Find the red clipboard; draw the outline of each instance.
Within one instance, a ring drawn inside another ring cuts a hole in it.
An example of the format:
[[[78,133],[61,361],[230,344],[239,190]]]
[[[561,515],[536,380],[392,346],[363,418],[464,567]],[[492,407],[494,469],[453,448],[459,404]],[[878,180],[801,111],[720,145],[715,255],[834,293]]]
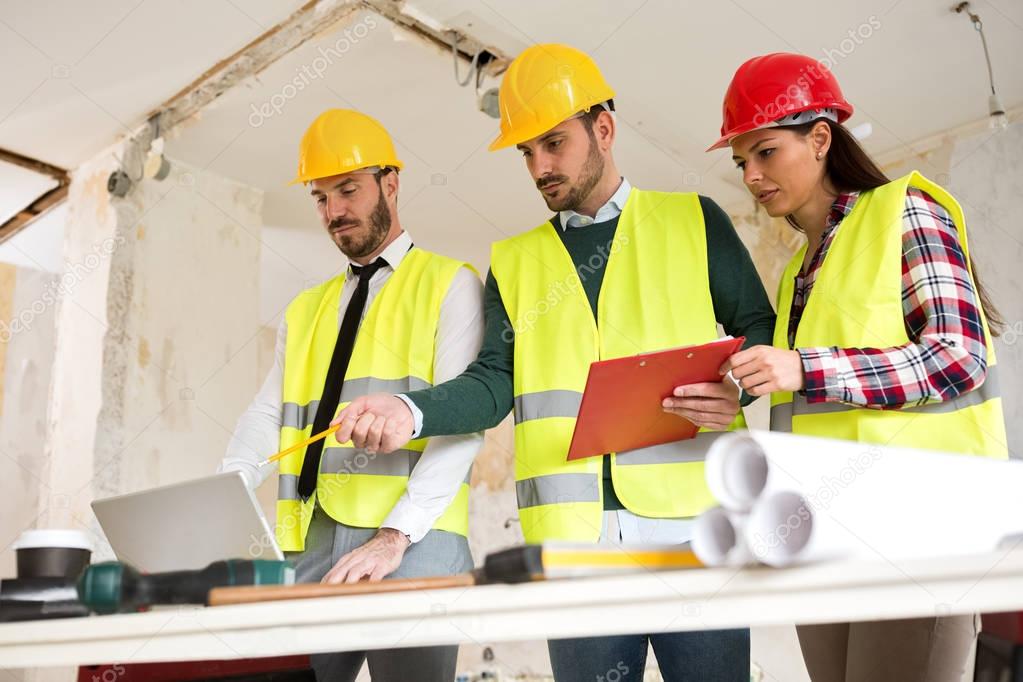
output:
[[[727,359],[741,348],[745,337],[720,339],[707,344],[677,348],[591,363],[567,459],[574,460],[614,452],[621,452],[691,438],[697,434],[698,427],[684,418],[663,411],[662,401],[673,394],[675,387],[693,383],[718,382],[723,379],[718,370]]]

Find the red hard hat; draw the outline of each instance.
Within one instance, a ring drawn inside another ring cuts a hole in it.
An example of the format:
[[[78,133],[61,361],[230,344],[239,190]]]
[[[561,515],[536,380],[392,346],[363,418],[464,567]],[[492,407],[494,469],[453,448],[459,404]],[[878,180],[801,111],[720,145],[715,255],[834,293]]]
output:
[[[732,138],[767,125],[783,117],[812,109],[837,109],[839,124],[848,119],[853,112],[853,106],[846,101],[834,76],[825,65],[810,57],[788,53],[773,53],[750,59],[737,69],[726,92],[723,104],[723,120],[720,139],[706,151],[726,147]]]

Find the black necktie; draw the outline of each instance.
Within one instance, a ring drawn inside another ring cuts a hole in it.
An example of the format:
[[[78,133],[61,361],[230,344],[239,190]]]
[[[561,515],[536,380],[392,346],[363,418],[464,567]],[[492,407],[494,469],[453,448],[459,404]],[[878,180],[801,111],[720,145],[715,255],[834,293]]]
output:
[[[358,278],[357,288],[346,309],[329,366],[321,398],[313,422],[312,433],[316,434],[326,429],[334,417],[338,406],[347,369],[353,350],[362,315],[368,295],[369,282],[375,272],[388,264],[382,257],[365,266],[351,265],[352,270]],[[298,493],[304,501],[315,492],[324,439],[320,439],[307,447],[298,484]]]

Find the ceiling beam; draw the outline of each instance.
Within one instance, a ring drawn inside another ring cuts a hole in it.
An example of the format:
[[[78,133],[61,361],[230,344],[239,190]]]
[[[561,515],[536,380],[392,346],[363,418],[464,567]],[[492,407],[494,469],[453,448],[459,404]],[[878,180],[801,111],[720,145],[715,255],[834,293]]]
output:
[[[65,199],[67,195],[70,179],[66,170],[37,159],[31,158],[6,149],[0,148],[0,161],[15,165],[52,178],[57,182],[56,186],[36,198],[12,217],[0,225],[0,243],[5,242]]]
[[[486,74],[498,76],[507,66],[511,58],[463,31],[446,30],[437,23],[405,12],[403,0],[309,0],[286,19],[272,27],[237,51],[208,68],[197,78],[166,100],[147,116],[147,122],[156,126],[152,133],[159,134],[188,120],[227,91],[261,72],[292,51],[308,41],[336,30],[360,11],[371,11],[385,18],[402,29],[444,51],[451,51],[451,40],[457,39],[456,54],[467,62],[476,54],[485,50],[492,56],[485,66]],[[52,177],[58,182],[57,186],[40,196],[0,226],[0,244],[12,237],[66,198],[70,181],[67,170],[0,148],[0,160]]]
[[[289,17],[266,31],[236,52],[217,63],[168,99],[149,116],[148,120],[155,120],[161,132],[177,125],[198,113],[201,109],[232,88],[263,71],[284,56],[308,41],[333,31],[360,11],[368,10],[378,14],[415,35],[449,51],[454,31],[446,31],[404,12],[402,0],[309,0]],[[485,48],[494,58],[487,66],[488,73],[497,73],[507,65],[509,58],[459,30],[457,34],[459,56],[466,60]]]
[[[52,165],[37,159],[31,158],[10,150],[0,148],[0,161],[6,162],[45,175],[52,177],[59,181],[66,181],[68,174],[66,170]]]

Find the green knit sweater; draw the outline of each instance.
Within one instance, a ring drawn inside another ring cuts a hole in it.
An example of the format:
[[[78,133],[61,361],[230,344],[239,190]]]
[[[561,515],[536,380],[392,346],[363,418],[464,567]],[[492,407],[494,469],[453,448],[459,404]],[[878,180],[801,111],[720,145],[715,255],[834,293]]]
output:
[[[485,331],[482,347],[475,361],[458,377],[433,388],[409,393],[409,397],[423,413],[422,437],[470,433],[492,428],[502,421],[513,408],[513,386],[514,334],[492,270],[487,276],[484,295]],[[710,287],[716,319],[728,334],[746,337],[746,346],[772,343],[775,314],[749,254],[724,211],[709,198],[700,196],[706,229]],[[562,230],[558,216],[553,216],[552,221],[577,269],[584,264],[590,269],[589,258],[600,250],[607,254],[618,225],[618,219]],[[601,259],[601,267],[583,279],[582,284],[595,315],[606,259]],[[610,457],[604,456],[604,509],[623,509],[614,491],[610,478]],[[743,405],[752,401],[744,395]]]

